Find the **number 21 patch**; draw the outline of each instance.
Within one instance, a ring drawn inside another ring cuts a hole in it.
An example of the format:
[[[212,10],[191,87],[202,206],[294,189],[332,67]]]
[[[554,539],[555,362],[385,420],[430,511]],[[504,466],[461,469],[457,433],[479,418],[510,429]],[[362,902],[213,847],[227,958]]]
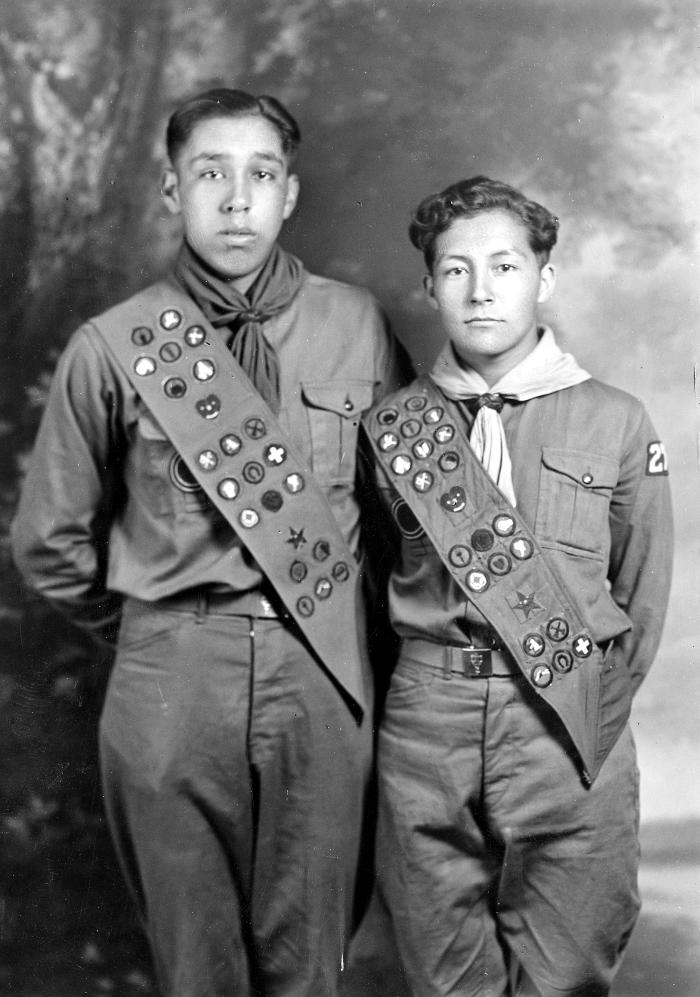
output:
[[[647,454],[646,475],[658,475],[669,476],[667,455],[664,444],[659,441],[651,441],[647,447]]]

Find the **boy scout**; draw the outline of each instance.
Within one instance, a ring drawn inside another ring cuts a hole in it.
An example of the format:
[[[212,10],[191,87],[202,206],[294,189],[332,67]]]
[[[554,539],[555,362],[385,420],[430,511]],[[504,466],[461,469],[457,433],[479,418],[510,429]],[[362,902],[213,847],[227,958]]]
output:
[[[276,100],[224,89],[204,93],[182,105],[169,120],[162,192],[167,208],[182,219],[185,237],[172,275],[79,328],[59,363],[14,527],[15,558],[32,585],[87,627],[109,629],[122,613],[117,655],[101,720],[101,754],[107,814],[121,863],[144,916],[163,997],[335,995],[345,956],[371,738],[370,691],[357,604],[359,512],[355,494],[355,450],[360,415],[381,395],[396,388],[393,351],[375,301],[363,290],[310,274],[275,242],[283,222],[295,208],[299,182],[289,168],[300,137],[296,122]]]
[[[378,874],[394,918],[399,947],[414,995],[591,997],[607,994],[637,916],[638,801],[635,751],[627,721],[632,696],[651,663],[658,645],[670,580],[671,519],[665,454],[642,406],[635,398],[596,381],[557,347],[551,331],[537,325],[537,306],[551,296],[556,278],[548,256],[556,240],[557,219],[508,185],[480,176],[457,183],[421,202],[410,228],[411,241],[426,257],[425,287],[448,339],[431,373],[376,405],[366,420],[384,494],[401,533],[401,555],[391,578],[389,600],[394,627],[402,639],[400,659],[390,687],[379,742],[380,817]]]

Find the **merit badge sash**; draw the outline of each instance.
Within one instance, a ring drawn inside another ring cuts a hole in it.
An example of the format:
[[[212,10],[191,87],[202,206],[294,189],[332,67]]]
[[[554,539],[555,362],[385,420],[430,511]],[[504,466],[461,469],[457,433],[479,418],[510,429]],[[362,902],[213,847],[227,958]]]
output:
[[[273,414],[217,333],[191,299],[172,285],[160,282],[91,322],[214,506],[219,510],[277,590],[284,603],[324,665],[362,709],[366,708],[359,663],[362,658],[355,621],[360,572],[321,488],[293,448]]]
[[[526,523],[493,482],[470,447],[463,428],[454,424],[436,387],[426,377],[392,395],[365,417],[365,427],[385,474],[418,519],[452,577],[501,638],[535,691],[557,712],[583,762],[586,777],[592,781],[602,764],[597,751],[598,707],[602,655],[576,603],[551,566]]]

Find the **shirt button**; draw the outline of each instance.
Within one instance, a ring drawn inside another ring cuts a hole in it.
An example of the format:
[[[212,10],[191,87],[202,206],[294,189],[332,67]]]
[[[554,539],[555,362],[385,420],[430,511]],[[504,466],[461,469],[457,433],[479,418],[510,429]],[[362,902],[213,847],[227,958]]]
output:
[[[344,408],[348,411],[352,411],[354,409],[354,405],[352,401],[348,398],[347,397],[344,404]]]
[[[593,476],[589,471],[583,474],[582,479],[581,479],[584,485],[588,485],[592,484],[593,480]]]

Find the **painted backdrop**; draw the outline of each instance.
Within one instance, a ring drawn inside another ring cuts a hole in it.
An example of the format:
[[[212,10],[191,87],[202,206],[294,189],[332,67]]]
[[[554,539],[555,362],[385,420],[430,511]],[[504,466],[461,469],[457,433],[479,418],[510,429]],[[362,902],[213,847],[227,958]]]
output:
[[[0,11],[0,514],[0,793],[0,859],[0,943],[13,953],[28,937],[50,937],[56,904],[62,931],[79,930],[80,920],[64,880],[70,870],[77,897],[100,868],[104,845],[94,778],[94,724],[107,662],[20,587],[7,551],[6,531],[56,355],[79,322],[139,287],[166,267],[179,239],[176,226],[158,199],[164,121],[176,100],[199,89],[225,84],[278,95],[299,119],[303,134],[301,202],[283,241],[314,270],[371,286],[419,366],[429,363],[441,343],[420,290],[421,262],[405,236],[411,210],[423,195],[478,171],[513,182],[552,208],[561,218],[558,289],[545,317],[589,371],[643,397],[668,448],[675,496],[677,568],[667,629],[657,666],[640,693],[633,720],[643,773],[643,820],[688,828],[700,815],[700,668],[700,560],[698,328],[699,128],[698,8],[695,0],[285,0],[7,0]],[[40,898],[28,908],[27,891]]]

